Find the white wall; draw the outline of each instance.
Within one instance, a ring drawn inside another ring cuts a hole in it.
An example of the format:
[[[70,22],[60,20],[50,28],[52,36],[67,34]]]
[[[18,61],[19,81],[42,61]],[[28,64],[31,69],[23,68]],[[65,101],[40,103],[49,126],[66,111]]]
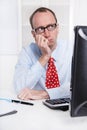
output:
[[[18,54],[20,51],[22,45],[21,30],[22,32],[21,19],[21,9],[20,7],[24,0],[4,0],[0,0],[0,89],[13,89],[13,80],[14,68],[17,61],[18,55]],[[87,0],[70,0],[72,4],[71,9],[72,10],[71,15],[72,15],[71,20],[72,18],[71,25],[71,29],[73,29],[73,26],[78,24],[81,25],[87,25],[86,8],[87,10],[86,4],[87,6]],[[50,0],[45,0],[47,6]],[[2,1],[7,3],[3,3],[5,6],[2,5]],[[7,6],[7,10],[8,11],[4,12],[6,8]],[[9,5],[10,7],[10,12],[9,9]],[[29,1],[33,1],[31,0],[29,0]],[[60,2],[62,1],[60,0],[59,0]],[[20,5],[17,4],[21,3],[20,4]],[[33,6],[34,5],[30,6],[33,7]],[[9,20],[8,18],[9,15]],[[26,2],[27,0],[25,0]],[[18,9],[18,13],[17,11]],[[7,19],[7,23],[6,21]],[[2,35],[3,33],[3,37]],[[43,2],[42,3],[43,5]],[[1,11],[2,10],[4,11]]]
[[[74,0],[73,14],[74,19],[73,17],[74,25],[86,25],[87,27],[87,18],[86,14],[87,8],[87,0]]]
[[[14,69],[14,67],[16,63],[18,54],[20,49],[19,34],[19,21],[18,17],[19,15],[18,0],[0,0],[0,88],[3,89],[10,88],[12,85]]]
[[[13,87],[13,77],[16,61],[17,63],[17,55],[0,55],[0,89],[9,89],[14,90]]]

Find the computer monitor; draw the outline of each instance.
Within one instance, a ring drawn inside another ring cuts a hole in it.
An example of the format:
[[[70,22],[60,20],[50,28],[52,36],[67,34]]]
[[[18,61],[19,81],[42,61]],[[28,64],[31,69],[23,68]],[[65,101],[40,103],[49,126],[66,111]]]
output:
[[[83,116],[87,116],[87,26],[76,26],[74,29],[75,33],[74,33],[75,35],[74,48],[72,62],[72,66],[71,83],[71,112],[70,112],[72,117]]]

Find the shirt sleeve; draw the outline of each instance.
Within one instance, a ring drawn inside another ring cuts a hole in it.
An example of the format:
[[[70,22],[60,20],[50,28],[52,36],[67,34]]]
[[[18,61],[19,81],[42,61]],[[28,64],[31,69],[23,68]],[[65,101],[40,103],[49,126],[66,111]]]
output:
[[[29,87],[29,88],[33,89],[34,87],[37,83],[41,77],[41,76],[43,73],[44,69],[42,65],[41,65],[37,59],[34,64],[33,62],[32,64],[32,60],[27,53],[25,49],[24,48],[20,54],[18,62],[15,68],[14,81],[14,85],[16,92],[18,92],[25,87]]]
[[[64,98],[69,97],[70,99],[70,82],[66,82],[68,83],[65,83],[59,87],[51,89],[47,89],[47,91],[50,97],[50,99],[52,99],[56,98],[54,99],[59,98]]]

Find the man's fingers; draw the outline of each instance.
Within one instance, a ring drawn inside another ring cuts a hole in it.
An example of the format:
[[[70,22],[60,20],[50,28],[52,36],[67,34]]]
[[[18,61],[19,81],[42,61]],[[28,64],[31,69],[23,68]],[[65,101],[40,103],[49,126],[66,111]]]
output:
[[[28,99],[26,100],[30,99],[31,95],[31,93],[30,93],[28,88],[23,89],[18,95],[18,98],[24,100],[25,100]]]

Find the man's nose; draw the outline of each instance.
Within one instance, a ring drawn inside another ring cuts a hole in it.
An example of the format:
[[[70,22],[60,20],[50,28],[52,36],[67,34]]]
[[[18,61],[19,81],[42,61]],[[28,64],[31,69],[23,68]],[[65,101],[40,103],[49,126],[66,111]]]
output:
[[[50,32],[46,29],[48,28],[45,28],[44,35],[46,38],[50,36]]]

